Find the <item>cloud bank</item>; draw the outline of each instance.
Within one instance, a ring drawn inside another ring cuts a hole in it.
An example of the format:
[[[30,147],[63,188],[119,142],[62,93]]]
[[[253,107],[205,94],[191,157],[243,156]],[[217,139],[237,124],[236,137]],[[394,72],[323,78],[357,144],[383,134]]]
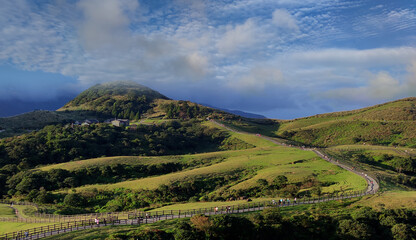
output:
[[[185,99],[233,109],[248,110],[278,118],[301,117],[313,113],[361,107],[380,102],[414,95],[416,91],[416,33],[416,13],[414,4],[387,3],[382,5],[371,2],[337,1],[320,0],[316,1],[265,0],[213,1],[196,1],[178,0],[174,1],[100,0],[54,1],[37,3],[23,0],[12,1],[0,0],[0,65],[19,69],[30,72],[40,72],[60,75],[51,90],[58,92],[62,89],[74,89],[80,91],[96,83],[118,80],[132,80],[156,89],[171,97]],[[28,74],[11,84],[7,75],[3,76],[0,82],[3,98],[7,98],[6,82],[16,90],[18,85],[39,81]],[[25,96],[30,89],[22,89],[16,95]]]

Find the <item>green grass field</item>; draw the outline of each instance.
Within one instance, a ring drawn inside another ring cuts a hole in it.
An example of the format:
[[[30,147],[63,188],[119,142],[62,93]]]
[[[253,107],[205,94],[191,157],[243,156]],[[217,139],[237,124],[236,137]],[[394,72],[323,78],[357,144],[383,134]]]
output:
[[[53,225],[53,223],[33,223],[15,222],[0,222],[0,234],[5,233],[10,233],[23,230],[30,229],[37,227],[45,226],[49,225]]]
[[[25,218],[32,218],[34,217],[34,213],[37,212],[37,208],[35,206],[27,205],[14,205],[13,207],[17,209],[19,213],[20,217]]]
[[[44,171],[48,171],[52,169],[56,169],[75,170],[90,167],[98,167],[102,166],[115,164],[138,165],[149,165],[163,163],[175,162],[182,161],[184,158],[180,156],[172,156],[150,157],[123,156],[118,157],[108,157],[98,158],[68,162],[59,164],[49,165],[38,168],[40,170]]]
[[[206,202],[198,202],[186,203],[174,204],[150,210],[150,212],[158,211],[183,210],[189,210],[205,208],[223,207],[235,205],[239,205],[248,204],[247,200],[237,200],[235,201],[228,201]],[[277,198],[252,198],[250,204],[254,203],[267,202],[271,202],[272,200],[273,199],[277,200]]]
[[[377,209],[394,209],[401,208],[416,209],[416,191],[389,191],[387,192],[380,192],[375,195],[367,196],[362,199],[353,205],[368,206]]]
[[[327,150],[332,151],[354,151],[359,150],[376,155],[388,154],[391,155],[405,157],[411,156],[415,156],[416,154],[416,149],[412,148],[402,147],[395,147],[383,146],[371,145],[365,144],[367,145],[341,145],[328,148]]]
[[[8,204],[0,204],[0,217],[11,218],[15,218],[16,216],[14,210],[11,208],[10,208]]]

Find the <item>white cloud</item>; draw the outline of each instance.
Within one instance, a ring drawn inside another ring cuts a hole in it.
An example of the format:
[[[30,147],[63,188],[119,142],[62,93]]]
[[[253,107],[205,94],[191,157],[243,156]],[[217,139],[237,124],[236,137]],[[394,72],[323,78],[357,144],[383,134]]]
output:
[[[82,11],[84,19],[79,24],[79,33],[85,47],[89,50],[94,50],[101,47],[114,48],[124,47],[128,48],[129,46],[124,46],[129,39],[129,31],[128,29],[130,22],[127,11],[135,12],[138,7],[137,1],[98,0],[84,0],[77,3],[77,7]]]
[[[248,19],[242,24],[236,25],[235,27],[227,26],[227,29],[222,38],[218,41],[217,46],[220,52],[225,54],[232,53],[237,51],[241,51],[253,45],[258,42],[260,36],[258,34],[258,27],[253,19]]]
[[[415,60],[408,66],[407,70],[409,74],[408,75],[406,79],[407,83],[407,87],[406,85],[405,90],[407,92],[409,96],[416,96],[416,60]]]
[[[277,9],[273,12],[272,19],[273,24],[280,28],[289,30],[298,31],[299,31],[299,27],[296,22],[296,20],[287,10],[283,9]]]
[[[393,78],[391,75],[385,72],[379,72],[378,74],[371,76],[370,80],[368,81],[368,85],[360,87],[352,88],[342,88],[330,90],[324,93],[323,95],[328,98],[345,101],[358,102],[371,102],[388,99],[390,100],[402,94],[404,89],[405,85],[400,84],[398,80]]]
[[[208,73],[208,69],[209,63],[208,58],[195,52],[185,56],[180,56],[175,58],[170,61],[166,62],[166,63],[161,70],[165,69],[173,72],[176,77],[180,79],[176,78],[177,82],[182,80],[191,81],[196,81],[200,80],[205,77]]]
[[[397,41],[393,43],[382,40],[372,42],[364,33],[379,34],[382,29],[410,29],[415,26],[414,10],[408,8],[388,9],[387,5],[361,18],[365,26],[350,35],[351,25],[344,20],[351,17],[351,6],[360,9],[350,1],[313,0],[301,1],[290,0],[206,1],[177,0],[159,5],[145,1],[127,0],[122,1],[104,0],[57,1],[37,3],[22,0],[10,1],[0,0],[0,61],[10,63],[21,69],[36,70],[59,73],[75,77],[85,87],[94,83],[115,80],[135,80],[151,87],[172,90],[172,85],[183,89],[184,99],[192,84],[194,91],[204,91],[208,85],[215,89],[223,87],[234,92],[234,96],[224,98],[237,106],[249,92],[258,102],[267,101],[278,91],[282,99],[289,99],[289,94],[299,93],[306,102],[310,98],[335,89],[350,89],[337,93],[333,97],[367,95],[373,99],[379,96],[389,97],[415,93],[416,85],[416,66],[410,65],[416,58],[416,49]],[[297,90],[289,93],[285,90],[289,85]],[[357,44],[361,39],[369,40],[363,45]],[[327,98],[317,97],[318,101],[327,102]],[[375,28],[380,20],[382,27]],[[381,48],[377,46],[393,46]]]
[[[320,65],[324,64],[335,65],[353,66],[365,64],[367,66],[375,66],[408,63],[412,59],[416,58],[416,48],[408,47],[401,47],[397,48],[382,48],[358,50],[356,49],[322,49],[318,50],[294,53],[292,56],[294,61],[306,62],[309,64],[315,64]]]
[[[238,73],[230,79],[228,79],[227,87],[243,92],[254,94],[256,95],[262,92],[267,88],[275,87],[280,85],[281,86],[285,84],[283,74],[278,68],[267,66],[256,66],[252,68],[247,73],[239,75]]]

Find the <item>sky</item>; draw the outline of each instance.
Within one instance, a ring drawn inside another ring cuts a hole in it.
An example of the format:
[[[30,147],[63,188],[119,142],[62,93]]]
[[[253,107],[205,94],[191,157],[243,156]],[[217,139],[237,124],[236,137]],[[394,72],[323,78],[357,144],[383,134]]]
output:
[[[270,118],[290,119],[329,112],[355,109],[406,97],[416,96],[416,0],[235,0],[82,0],[76,1],[54,0],[0,0],[0,103],[20,102],[43,103],[73,96],[98,83],[120,80],[134,81],[152,88],[173,99],[187,100],[227,109],[236,109],[264,115]]]

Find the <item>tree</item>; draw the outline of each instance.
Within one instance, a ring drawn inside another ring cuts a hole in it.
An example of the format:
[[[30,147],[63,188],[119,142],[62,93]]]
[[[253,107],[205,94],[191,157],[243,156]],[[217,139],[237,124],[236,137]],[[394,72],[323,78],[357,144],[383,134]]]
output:
[[[280,209],[278,208],[266,208],[261,214],[263,218],[264,224],[268,225],[272,225],[281,223],[282,219],[282,217],[280,213]]]
[[[402,223],[401,223],[393,226],[391,230],[392,232],[393,238],[399,240],[411,240],[416,238],[415,233],[411,230],[409,225]]]
[[[241,239],[241,240],[245,239],[250,240],[248,239],[253,239],[254,228],[254,224],[246,218],[236,217],[229,215],[219,215],[211,218],[212,224],[213,226],[211,230],[210,237],[222,239],[227,240]]]
[[[288,178],[287,177],[283,175],[281,175],[277,176],[273,181],[273,185],[278,189],[282,189],[281,188],[285,187],[288,181]]]
[[[191,221],[193,225],[193,227],[203,232],[208,232],[209,230],[212,226],[212,224],[208,217],[204,215],[196,215],[191,218]]]
[[[200,231],[196,230],[198,229],[191,228],[193,227],[186,222],[184,221],[179,221],[176,225],[174,234],[175,240],[203,240],[205,239],[205,235],[204,232]]]
[[[147,229],[134,234],[133,234],[129,237],[135,237],[133,238],[129,238],[131,239],[150,240],[172,240],[174,239],[172,235],[172,234],[166,232],[162,230],[156,229]]]
[[[80,207],[84,206],[85,202],[85,200],[81,195],[74,193],[73,193],[65,196],[64,200],[64,204],[67,206],[72,207]]]
[[[339,234],[345,238],[350,239],[348,238],[359,239],[368,239],[372,236],[372,232],[370,227],[367,224],[352,220],[341,220],[338,226],[338,230]]]

